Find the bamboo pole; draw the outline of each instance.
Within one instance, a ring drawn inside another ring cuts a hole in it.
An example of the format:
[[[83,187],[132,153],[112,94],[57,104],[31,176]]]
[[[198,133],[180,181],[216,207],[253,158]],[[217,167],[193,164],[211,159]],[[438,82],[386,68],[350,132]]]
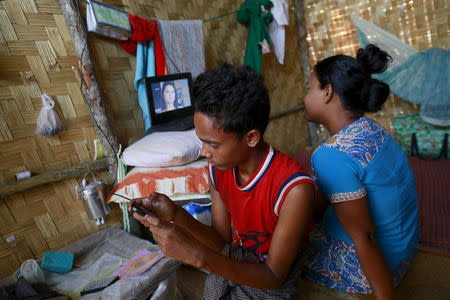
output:
[[[6,198],[8,196],[25,191],[30,189],[39,187],[58,182],[62,180],[79,176],[84,173],[88,172],[92,172],[100,170],[107,169],[108,167],[107,159],[103,159],[94,161],[82,163],[78,165],[73,166],[59,169],[47,172],[37,175],[18,181],[4,184],[0,184],[0,199]]]
[[[297,27],[299,38],[299,45],[301,61],[303,67],[304,79],[304,84],[306,85],[309,79],[310,75],[310,69],[308,57],[308,51],[306,41],[306,24],[304,14],[304,7],[303,2],[305,1],[299,0],[295,0],[296,14]],[[319,143],[319,138],[317,133],[318,125],[312,122],[308,122],[308,130],[310,138],[310,143],[313,147]]]
[[[116,154],[119,148],[115,137],[113,133],[108,119],[106,115],[101,95],[94,71],[94,65],[91,59],[87,38],[87,32],[77,6],[74,2],[75,0],[59,0],[60,6],[73,41],[78,58],[79,64],[80,79],[82,82],[82,92],[85,102],[89,108],[101,143],[105,151],[108,161],[110,177],[114,177],[117,167]]]

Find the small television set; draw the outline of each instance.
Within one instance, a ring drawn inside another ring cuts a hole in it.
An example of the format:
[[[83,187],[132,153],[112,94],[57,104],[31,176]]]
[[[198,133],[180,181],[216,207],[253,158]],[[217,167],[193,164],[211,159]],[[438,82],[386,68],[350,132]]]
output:
[[[193,127],[193,116],[194,112],[192,92],[192,80],[191,73],[180,73],[174,74],[150,77],[145,78],[149,110],[152,125],[149,131],[173,131],[186,130]]]

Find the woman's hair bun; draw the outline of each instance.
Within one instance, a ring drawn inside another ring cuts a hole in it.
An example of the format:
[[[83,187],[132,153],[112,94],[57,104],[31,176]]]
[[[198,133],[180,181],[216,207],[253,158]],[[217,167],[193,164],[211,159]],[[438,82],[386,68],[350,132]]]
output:
[[[363,103],[363,112],[375,113],[381,110],[383,105],[386,101],[390,93],[389,85],[377,79],[368,78],[364,82],[363,88],[361,92],[361,103]]]
[[[392,57],[386,52],[382,50],[378,47],[372,44],[370,44],[363,48],[359,49],[355,58],[361,63],[367,74],[373,74],[380,73],[384,72],[392,61]]]

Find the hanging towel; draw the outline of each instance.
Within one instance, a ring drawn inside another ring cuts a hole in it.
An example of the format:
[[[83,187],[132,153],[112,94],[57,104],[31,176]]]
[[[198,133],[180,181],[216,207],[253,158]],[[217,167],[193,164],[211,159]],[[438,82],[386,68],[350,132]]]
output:
[[[273,18],[269,10],[273,5],[270,0],[246,0],[241,6],[237,14],[237,20],[242,23],[248,24],[249,28],[247,43],[244,60],[244,65],[248,65],[258,72],[261,72],[262,66],[262,45],[265,45],[264,40],[269,43],[271,43],[268,27]]]
[[[166,69],[166,63],[163,48],[158,30],[158,23],[154,20],[150,21],[130,14],[129,18],[133,32],[131,37],[126,41],[122,41],[121,44],[122,48],[127,52],[131,54],[135,53],[137,49],[137,42],[142,44],[152,40],[154,40],[154,50],[156,62],[156,75],[163,75],[167,74]]]
[[[274,19],[269,25],[269,32],[273,45],[275,54],[279,63],[284,65],[285,47],[285,26],[288,25],[289,12],[288,11],[288,4],[283,0],[271,0],[273,4],[271,11]]]
[[[204,36],[203,33],[203,25],[201,20],[184,20],[180,21],[158,20],[158,27],[164,47],[168,72],[169,74],[185,72],[191,72],[193,78],[197,77],[200,73],[205,72]]]
[[[144,127],[146,132],[151,127],[151,123],[146,90],[144,78],[155,76],[155,62],[154,45],[154,41],[149,41],[145,43],[137,43],[136,66],[136,70],[134,82],[135,89],[137,90],[138,98],[138,102],[141,108],[143,116],[144,123]]]

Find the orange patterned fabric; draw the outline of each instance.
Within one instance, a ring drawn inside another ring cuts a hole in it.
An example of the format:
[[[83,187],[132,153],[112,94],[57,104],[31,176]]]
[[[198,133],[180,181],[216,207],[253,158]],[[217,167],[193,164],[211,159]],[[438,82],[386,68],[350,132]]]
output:
[[[157,169],[155,168],[134,168],[113,190],[108,198],[108,202],[125,202],[124,198],[114,195],[114,193],[130,198],[134,198],[147,196],[154,192],[164,193],[170,197],[172,194],[190,194],[195,193],[202,194],[209,191],[207,164],[201,164],[200,166],[183,168],[184,167],[166,168]]]

